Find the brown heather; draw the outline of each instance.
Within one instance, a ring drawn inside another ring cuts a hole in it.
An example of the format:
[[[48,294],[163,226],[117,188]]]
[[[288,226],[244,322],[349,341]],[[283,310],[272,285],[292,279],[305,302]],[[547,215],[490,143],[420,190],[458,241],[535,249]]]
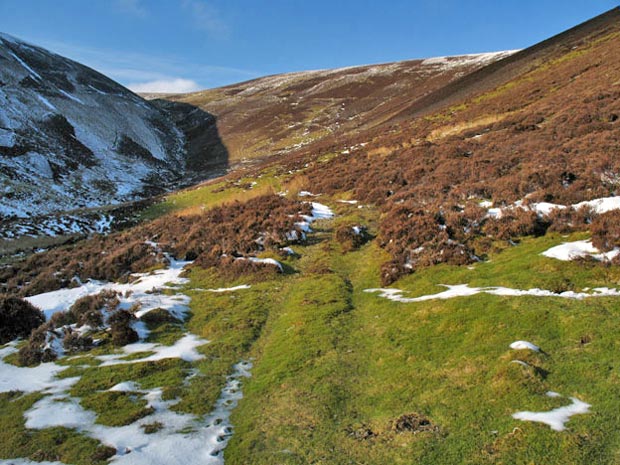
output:
[[[30,295],[75,285],[77,277],[81,279],[121,280],[128,279],[131,273],[142,272],[161,266],[166,260],[164,252],[181,259],[195,260],[203,267],[218,266],[234,274],[264,270],[270,267],[255,264],[246,260],[235,260],[231,257],[252,255],[268,249],[277,249],[288,242],[285,235],[296,228],[295,223],[301,220],[299,214],[310,214],[311,207],[305,203],[291,200],[275,195],[268,195],[251,199],[244,203],[236,202],[204,211],[198,214],[178,216],[171,214],[149,223],[143,224],[126,231],[105,236],[96,236],[91,239],[31,256],[27,259],[0,270],[0,282],[6,283],[4,291],[24,295]],[[158,242],[159,251],[144,241]]]

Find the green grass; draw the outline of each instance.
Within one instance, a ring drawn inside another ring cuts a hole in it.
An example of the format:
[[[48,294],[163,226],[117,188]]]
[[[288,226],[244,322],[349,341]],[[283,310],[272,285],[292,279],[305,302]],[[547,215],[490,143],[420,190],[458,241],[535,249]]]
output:
[[[121,426],[133,423],[139,419],[151,414],[154,410],[147,406],[147,401],[135,394],[124,392],[97,392],[81,398],[81,405],[86,409],[97,412],[97,423],[108,426]]]
[[[281,301],[275,302],[255,350],[256,364],[252,378],[244,389],[245,397],[233,415],[236,432],[226,452],[227,464],[361,463],[366,464],[405,463],[437,464],[530,463],[561,464],[619,463],[617,382],[620,365],[615,358],[620,346],[615,335],[620,328],[618,299],[599,298],[580,301],[557,298],[503,297],[484,294],[451,300],[401,304],[362,291],[378,285],[378,267],[387,257],[372,244],[344,256],[330,241],[311,246],[295,248],[303,256],[298,265],[301,272],[284,285]],[[541,256],[541,252],[558,243],[583,237],[551,236],[526,240],[473,267],[436,266],[403,279],[394,286],[418,295],[440,292],[439,283],[568,290],[617,285],[620,277],[617,268],[561,262]],[[571,403],[567,396],[575,396],[593,405],[591,414],[573,416],[564,432],[553,431],[546,425],[514,420],[511,415],[520,410],[544,411]],[[415,412],[429,418],[438,429],[430,432],[395,432],[390,424],[401,415]],[[527,339],[543,347],[545,355],[510,350],[508,345],[516,339]],[[369,439],[357,439],[352,432],[367,428],[375,434]],[[564,398],[549,398],[544,393],[550,390],[560,392]],[[531,369],[510,362],[514,359],[526,360]]]
[[[243,178],[239,180],[238,185],[229,184],[224,181],[202,185],[175,192],[168,195],[162,201],[151,206],[140,213],[140,220],[145,221],[158,218],[168,213],[184,211],[198,213],[202,210],[211,208],[236,200],[242,201],[271,191],[276,192],[281,189],[281,181],[267,170],[261,177],[253,178]],[[250,189],[242,186],[256,182]]]
[[[236,362],[252,359],[252,378],[243,381],[244,397],[232,414],[235,433],[225,452],[226,464],[462,464],[620,464],[619,340],[620,300],[609,297],[579,300],[531,297],[506,297],[481,294],[469,297],[402,304],[363,291],[379,286],[379,267],[390,257],[373,242],[346,254],[332,236],[340,224],[363,224],[375,235],[379,216],[377,210],[333,203],[337,219],[315,223],[308,244],[293,246],[299,256],[282,260],[287,272],[269,277],[245,276],[230,283],[213,270],[191,269],[185,292],[191,297],[190,316],[184,324],[155,317],[149,324],[152,341],[171,345],[187,330],[211,342],[197,349],[206,357],[194,363],[173,360],[100,367],[91,355],[61,361],[69,367],[60,376],[82,376],[69,393],[97,414],[98,423],[122,426],[150,413],[140,395],[106,392],[116,383],[135,380],[142,389],[163,388],[165,399],[179,399],[173,410],[202,416],[210,412]],[[581,291],[599,286],[620,287],[620,271],[618,267],[552,260],[540,253],[564,241],[584,239],[583,233],[564,237],[557,235],[525,239],[517,246],[501,246],[486,262],[467,267],[440,265],[406,276],[393,285],[415,296],[442,292],[441,284]],[[72,431],[58,428],[26,432],[22,415],[41,395],[0,396],[0,452],[3,457],[39,457],[35,445],[42,444],[67,463],[99,463],[91,458],[99,443]],[[543,411],[569,404],[571,395],[593,405],[590,414],[572,416],[564,432],[553,431],[546,425],[515,420],[511,414],[522,410]],[[395,420],[410,413],[427,417],[434,427],[429,431],[396,431]],[[544,354],[510,350],[511,341],[526,339],[542,347]],[[200,289],[236,286],[250,283],[250,289],[214,294]],[[560,392],[563,398],[548,398],[546,391]],[[529,368],[510,362],[516,359],[528,362]],[[153,432],[162,426],[152,423],[146,428]]]
[[[206,414],[210,412],[226,381],[226,376],[232,372],[232,366],[242,360],[248,358],[251,347],[260,334],[273,300],[277,300],[280,278],[270,281],[253,283],[251,288],[235,292],[213,293],[201,291],[188,291],[188,295],[192,298],[191,305],[192,316],[187,325],[189,331],[212,341],[199,349],[205,355],[205,359],[194,364],[200,374],[192,379],[180,392],[181,401],[173,409],[177,411],[198,414]],[[241,284],[246,284],[248,280],[242,280],[236,283],[223,282],[212,270],[193,269],[189,275],[190,281],[189,288],[199,289],[225,287],[230,287]]]

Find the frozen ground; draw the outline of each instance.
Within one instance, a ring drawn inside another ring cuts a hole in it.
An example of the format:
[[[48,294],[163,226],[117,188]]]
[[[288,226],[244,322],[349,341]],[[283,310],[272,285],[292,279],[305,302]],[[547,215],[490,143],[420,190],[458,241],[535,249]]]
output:
[[[54,363],[46,363],[32,368],[18,367],[3,362],[5,357],[16,352],[15,343],[0,349],[0,393],[16,390],[27,392],[40,392],[45,395],[25,413],[26,428],[42,429],[60,426],[75,429],[112,447],[118,452],[109,463],[127,465],[164,465],[223,464],[223,452],[233,431],[229,416],[242,396],[241,388],[242,380],[250,376],[251,362],[243,361],[235,365],[211,414],[204,417],[178,413],[169,409],[181,399],[162,400],[163,390],[159,388],[144,390],[140,388],[139,379],[128,379],[114,386],[109,390],[127,392],[145,399],[154,412],[135,422],[121,427],[111,427],[98,424],[95,412],[87,410],[80,404],[80,399],[71,396],[68,391],[80,378],[76,377],[59,380],[56,376],[68,368]],[[189,298],[180,292],[179,286],[188,281],[180,275],[189,262],[177,261],[168,256],[170,265],[165,269],[137,275],[135,281],[127,284],[107,283],[92,281],[74,289],[67,289],[34,296],[28,300],[44,309],[47,318],[55,312],[68,309],[78,298],[108,290],[120,291],[121,307],[128,308],[137,304],[141,307],[136,313],[138,317],[155,308],[163,308],[181,320],[188,310]],[[122,364],[135,364],[173,358],[194,362],[205,357],[196,349],[209,341],[187,333],[170,346],[145,342],[139,342],[124,346],[120,352],[95,357],[101,362],[101,367]],[[232,292],[248,289],[247,284],[233,287],[205,290],[212,292]],[[31,465],[25,458],[6,461],[0,461],[0,465]],[[144,425],[161,424],[161,429],[147,435]],[[163,288],[174,291],[170,296],[151,291]],[[123,359],[137,353],[144,353],[143,357],[130,360]],[[197,375],[192,370],[187,378]]]
[[[230,422],[230,414],[242,397],[241,387],[242,379],[250,376],[251,362],[243,361],[234,366],[233,372],[229,377],[212,412],[205,417],[177,413],[169,409],[179,400],[166,401],[162,400],[162,389],[140,390],[137,383],[129,381],[111,388],[142,396],[154,410],[152,414],[126,426],[110,427],[96,424],[96,414],[81,407],[78,399],[70,397],[66,391],[47,396],[36,403],[25,415],[27,428],[40,429],[61,426],[73,428],[116,449],[118,453],[111,460],[111,464],[134,465],[164,465],[223,464],[223,452],[232,434],[233,428]],[[145,433],[144,426],[158,422],[163,426],[160,430],[150,434]]]

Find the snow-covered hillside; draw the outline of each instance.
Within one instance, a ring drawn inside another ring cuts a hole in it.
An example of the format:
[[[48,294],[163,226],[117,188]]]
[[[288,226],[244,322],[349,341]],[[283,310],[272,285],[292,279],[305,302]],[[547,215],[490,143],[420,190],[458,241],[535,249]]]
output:
[[[0,34],[0,219],[24,218],[87,207],[94,207],[142,198],[159,192],[182,175],[185,167],[185,141],[182,133],[163,111],[98,72],[41,48],[23,42],[8,35]]]

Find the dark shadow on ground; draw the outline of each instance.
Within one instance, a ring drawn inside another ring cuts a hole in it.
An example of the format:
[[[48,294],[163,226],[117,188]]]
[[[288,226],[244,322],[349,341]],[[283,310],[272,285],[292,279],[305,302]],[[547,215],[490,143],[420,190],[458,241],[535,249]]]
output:
[[[180,130],[185,134],[186,142],[186,169],[188,178],[196,182],[214,177],[226,171],[229,166],[229,153],[220,136],[217,126],[217,120],[215,116],[197,107],[187,103],[170,101],[161,99],[150,100],[150,103],[165,111]]]

